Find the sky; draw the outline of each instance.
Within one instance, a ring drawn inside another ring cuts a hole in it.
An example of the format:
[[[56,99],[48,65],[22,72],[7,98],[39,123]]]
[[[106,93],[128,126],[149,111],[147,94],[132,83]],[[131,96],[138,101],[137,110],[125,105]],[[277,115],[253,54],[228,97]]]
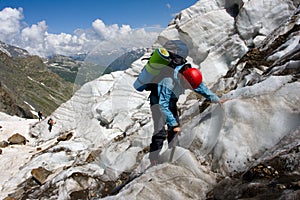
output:
[[[129,1],[121,0],[21,0],[0,0],[0,40],[6,43],[18,46],[27,50],[32,54],[37,54],[41,56],[46,56],[50,54],[57,53],[66,55],[80,53],[85,53],[96,47],[95,44],[102,46],[109,51],[115,48],[129,48],[150,47],[157,37],[158,33],[163,30],[178,12],[193,5],[198,0],[131,0]],[[116,45],[121,43],[121,47]]]

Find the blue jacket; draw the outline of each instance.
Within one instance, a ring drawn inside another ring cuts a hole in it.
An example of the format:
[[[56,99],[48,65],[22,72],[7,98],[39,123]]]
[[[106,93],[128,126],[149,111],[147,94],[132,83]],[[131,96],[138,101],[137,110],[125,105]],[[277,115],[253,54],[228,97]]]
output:
[[[180,78],[178,77],[179,71],[182,67],[183,66],[177,66],[174,72],[174,79],[170,78],[172,77],[167,77],[161,80],[158,84],[158,102],[161,111],[166,118],[166,122],[168,125],[173,127],[178,126],[178,124],[175,118],[169,108],[169,104],[172,99],[177,100],[179,96],[180,95],[184,93],[185,89],[181,84],[180,82]],[[198,88],[194,89],[194,91],[200,94],[206,98],[207,99],[214,103],[216,103],[219,101],[219,97],[212,92],[202,83],[201,83]]]

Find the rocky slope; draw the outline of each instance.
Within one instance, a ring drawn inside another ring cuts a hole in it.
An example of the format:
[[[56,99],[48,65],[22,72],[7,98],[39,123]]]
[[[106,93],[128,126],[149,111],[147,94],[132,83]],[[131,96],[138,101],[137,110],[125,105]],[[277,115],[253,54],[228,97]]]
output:
[[[73,83],[75,82],[78,71],[78,70],[83,64],[83,62],[82,61],[78,61],[69,57],[61,55],[53,55],[53,56],[46,58],[44,62],[51,71],[57,74],[62,78],[67,81]]]
[[[252,164],[248,166],[246,171],[231,174],[218,183],[212,191],[207,196],[208,199],[241,199],[245,198],[260,199],[296,199],[300,198],[300,138],[299,113],[296,108],[300,102],[294,102],[296,107],[291,107],[293,115],[298,116],[295,122],[290,118],[279,120],[290,120],[290,126],[287,127],[288,133],[282,138],[280,138],[279,142],[271,148],[254,156],[256,157]],[[281,85],[283,88],[290,84],[299,83],[300,73],[300,53],[299,49],[300,29],[300,9],[298,8],[290,18],[273,31],[270,34],[266,39],[254,48],[247,52],[231,70],[229,70],[222,80],[226,90],[232,90],[249,86],[253,86],[268,79],[273,76],[278,77],[290,76],[290,82]],[[279,100],[281,98],[289,98],[295,94],[300,98],[296,91],[291,90],[285,94],[274,92],[274,98]],[[278,127],[273,126],[274,133]],[[283,106],[278,103],[277,106]],[[293,43],[294,39],[297,42]]]
[[[144,169],[149,164],[148,150],[153,130],[147,92],[136,92],[132,85],[145,63],[140,57],[129,69],[105,75],[84,85],[69,101],[61,105],[51,116],[57,120],[52,132],[48,132],[46,123],[38,123],[29,130],[31,137],[26,145],[31,148],[30,158],[14,175],[12,179],[5,179],[1,185],[1,196],[20,199],[213,199],[299,199],[299,128],[300,124],[299,37],[300,14],[299,1],[279,0],[252,0],[248,1],[236,0],[201,0],[191,7],[181,12],[160,35],[154,47],[164,45],[167,40],[178,39],[184,41],[189,47],[189,60],[195,67],[199,66],[204,75],[205,83],[221,97],[229,100],[221,106],[214,104],[209,104],[202,98],[189,91],[179,99],[178,105],[181,114],[182,132],[178,138],[179,142],[170,161],[171,150],[165,143],[160,159],[160,164],[147,170],[139,177],[128,182],[131,173],[136,174]],[[11,150],[4,148],[2,157],[6,156],[5,151]],[[126,182],[123,188],[118,187]]]
[[[73,93],[73,85],[65,81],[55,74],[49,71],[40,57],[29,55],[26,51],[12,46],[1,43],[0,60],[0,78],[1,76],[0,85],[1,97],[0,110],[9,114],[29,118],[33,118],[39,110],[43,111],[45,115],[49,115],[51,113],[60,105],[69,99]]]

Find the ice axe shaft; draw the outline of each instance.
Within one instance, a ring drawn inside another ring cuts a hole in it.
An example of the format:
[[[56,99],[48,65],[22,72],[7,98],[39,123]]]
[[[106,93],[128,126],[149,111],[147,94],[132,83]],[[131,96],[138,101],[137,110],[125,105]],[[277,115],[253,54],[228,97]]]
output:
[[[179,133],[176,133],[175,137],[173,139],[172,144],[172,148],[169,160],[169,162],[172,162],[175,150],[176,147],[178,143],[178,137]]]

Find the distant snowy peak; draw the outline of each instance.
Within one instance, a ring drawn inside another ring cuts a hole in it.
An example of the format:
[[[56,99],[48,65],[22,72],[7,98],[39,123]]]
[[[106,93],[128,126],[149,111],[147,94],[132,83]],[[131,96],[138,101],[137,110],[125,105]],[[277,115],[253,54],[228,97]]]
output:
[[[129,68],[134,61],[135,61],[144,55],[150,49],[144,48],[140,48],[142,49],[135,49],[131,51],[125,53],[117,58],[105,69],[104,74],[110,73],[116,71],[125,70]]]
[[[137,48],[123,48],[118,50],[114,49],[113,50],[109,49],[103,49],[99,47],[96,48],[92,50],[94,51],[88,53],[85,59],[86,62],[97,64],[104,66],[108,66],[117,59],[121,56],[130,52],[136,51],[140,51],[143,49],[141,48],[140,50]]]
[[[0,41],[0,51],[1,51],[6,54],[10,57],[25,57],[30,56],[30,55],[26,50],[19,48],[18,47],[9,45]]]

